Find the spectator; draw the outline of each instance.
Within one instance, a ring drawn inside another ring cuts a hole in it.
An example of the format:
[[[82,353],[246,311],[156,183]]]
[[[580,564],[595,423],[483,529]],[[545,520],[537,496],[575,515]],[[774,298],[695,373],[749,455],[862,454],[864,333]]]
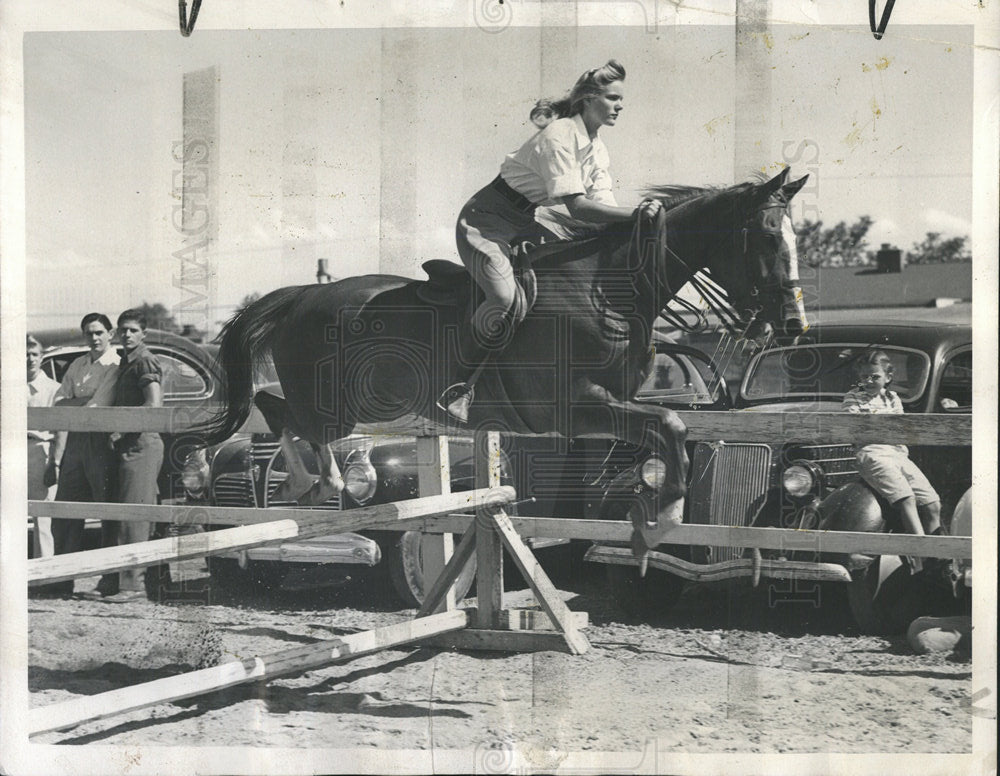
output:
[[[27,470],[28,484],[27,499],[32,500],[52,500],[55,494],[55,466],[49,467],[51,442],[54,436],[51,432],[30,430],[27,432],[28,442]],[[43,346],[37,339],[29,334],[26,339],[26,358],[28,393],[27,407],[51,407],[60,385],[41,370]],[[51,518],[36,516],[34,520],[32,557],[46,557],[55,554],[51,529]]]
[[[124,351],[114,386],[113,405],[124,407],[162,407],[162,368],[157,358],[145,346],[147,320],[141,312],[130,308],[118,317],[118,332]],[[116,471],[115,501],[119,503],[156,504],[158,494],[157,479],[163,458],[163,445],[160,435],[154,432],[112,433]],[[109,529],[104,536],[105,545],[110,546],[149,541],[151,526],[150,522],[124,521],[107,521]],[[118,603],[130,602],[146,597],[145,572],[142,568],[123,570],[117,574],[117,590],[103,600]],[[109,580],[107,590],[113,586],[109,582],[115,575],[103,577],[102,582]]]
[[[918,535],[942,533],[939,496],[923,473],[908,456],[908,449],[905,445],[871,444],[861,448],[856,455],[860,475],[871,488],[890,502],[900,512],[903,527],[907,532]],[[895,372],[887,353],[875,350],[860,362],[857,372],[861,382],[844,396],[842,408],[852,413],[903,414],[903,407],[898,395],[888,388]],[[911,572],[920,571],[923,566],[940,565],[914,557],[908,559]]]
[[[102,502],[110,500],[109,477],[111,470],[111,453],[106,432],[58,432],[49,461],[49,480],[58,478],[57,501]],[[118,353],[110,345],[112,335],[110,320],[103,314],[92,312],[83,317],[80,327],[90,351],[72,362],[66,372],[54,401],[55,406],[110,406],[119,362]],[[52,518],[52,529],[55,555],[83,550],[84,520]],[[51,592],[69,597],[73,592],[73,580],[48,587]]]

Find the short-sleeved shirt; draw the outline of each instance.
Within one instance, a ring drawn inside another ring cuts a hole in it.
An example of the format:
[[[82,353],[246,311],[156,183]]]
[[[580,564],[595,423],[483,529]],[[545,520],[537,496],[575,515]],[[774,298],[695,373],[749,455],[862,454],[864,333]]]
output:
[[[43,372],[39,371],[35,379],[28,382],[28,407],[51,407],[61,385],[50,378]],[[50,432],[44,431],[28,430],[27,434],[29,438],[41,441],[50,441],[54,435]]]
[[[86,406],[110,406],[113,395],[120,357],[114,348],[109,347],[98,359],[92,361],[89,353],[72,361],[64,376],[54,400],[81,398],[88,399]]]
[[[842,403],[842,409],[852,413],[869,414],[904,414],[904,410],[898,394],[889,390],[884,390],[873,397],[861,388],[854,388],[844,396]],[[885,448],[908,454],[908,448],[903,445],[868,445],[865,449]]]
[[[580,115],[567,118],[557,119],[538,132],[515,152],[507,155],[500,169],[501,176],[509,185],[534,203],[540,205],[556,205],[561,197],[577,194],[610,205],[616,204],[612,189],[612,179],[609,172],[609,156],[606,147],[599,136],[591,140]]]
[[[161,364],[155,355],[148,350],[143,344],[129,352],[127,351],[118,368],[117,380],[114,385],[113,406],[142,406],[145,400],[143,388],[154,382],[162,384],[163,372]]]

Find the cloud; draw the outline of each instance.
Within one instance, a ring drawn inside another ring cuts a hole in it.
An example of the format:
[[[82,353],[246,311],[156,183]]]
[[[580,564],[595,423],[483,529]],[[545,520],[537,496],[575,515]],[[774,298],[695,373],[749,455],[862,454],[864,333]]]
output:
[[[970,221],[953,215],[941,210],[930,208],[924,211],[922,215],[926,226],[926,230],[930,231],[959,236],[967,236],[972,234],[972,225]]]

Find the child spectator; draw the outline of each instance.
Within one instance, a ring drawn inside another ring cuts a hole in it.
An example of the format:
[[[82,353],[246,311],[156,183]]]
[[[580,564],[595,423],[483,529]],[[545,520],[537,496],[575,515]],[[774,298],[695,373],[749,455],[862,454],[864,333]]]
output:
[[[923,473],[908,457],[908,449],[905,445],[872,444],[861,447],[856,456],[860,475],[870,487],[885,498],[900,512],[903,526],[907,532],[918,535],[942,533],[940,521],[940,498]],[[874,351],[860,361],[857,370],[860,383],[845,395],[841,407],[848,412],[878,414],[904,414],[899,395],[887,388],[893,377],[893,365],[884,351]],[[912,573],[919,571],[923,565],[920,558],[908,558]]]

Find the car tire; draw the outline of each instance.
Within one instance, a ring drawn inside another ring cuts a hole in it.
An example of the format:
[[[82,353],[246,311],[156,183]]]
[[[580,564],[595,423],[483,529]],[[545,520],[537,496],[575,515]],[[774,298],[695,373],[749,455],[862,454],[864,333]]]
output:
[[[876,591],[881,564],[894,561],[896,556],[881,556],[864,569],[852,571],[852,580],[848,585],[848,601],[853,618],[863,633],[871,635],[892,635],[904,633],[915,619],[924,616],[951,616],[961,613],[961,603],[955,600],[947,570],[949,566],[940,563],[930,566],[930,559],[925,559],[925,569],[921,572],[911,575],[908,567],[901,564],[890,571]]]
[[[410,608],[418,608],[422,605],[426,591],[422,560],[422,542],[424,534],[418,531],[399,532],[389,546],[385,556],[389,578],[393,589],[400,601]],[[476,572],[475,554],[458,577],[455,587],[455,600],[461,600],[466,597],[473,584]],[[456,535],[456,543],[461,538]]]
[[[665,613],[676,605],[683,591],[685,583],[683,579],[667,572],[648,567],[645,577],[640,577],[638,567],[630,565],[608,564],[606,568],[606,577],[612,597],[618,606],[628,614],[635,617],[642,617]]]
[[[895,569],[879,584],[879,573],[882,565],[888,558],[878,557],[864,568],[853,571],[847,589],[848,604],[855,623],[864,635],[884,635],[904,632],[910,623],[917,615],[909,611],[908,599],[913,597],[907,589],[912,587],[908,566],[902,565]]]

